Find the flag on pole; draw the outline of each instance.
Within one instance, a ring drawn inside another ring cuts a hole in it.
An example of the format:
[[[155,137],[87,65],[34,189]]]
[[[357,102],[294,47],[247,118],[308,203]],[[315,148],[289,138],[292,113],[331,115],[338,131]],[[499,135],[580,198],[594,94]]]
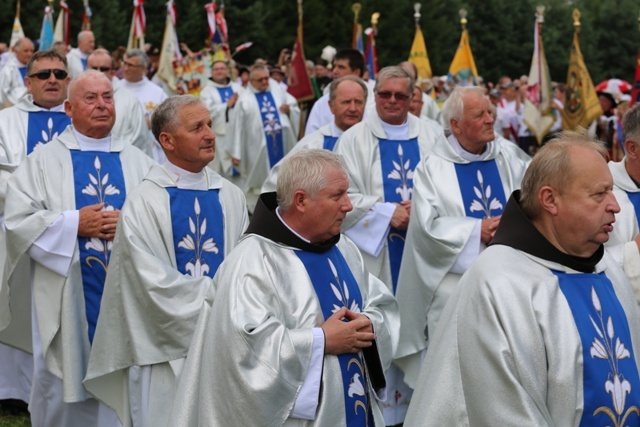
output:
[[[145,43],[144,39],[146,30],[146,18],[143,5],[144,5],[144,0],[133,0],[134,9],[127,48],[127,49],[138,48],[143,49]]]
[[[352,48],[357,50],[364,55],[363,30],[361,26],[358,21],[358,16],[360,12],[361,8],[361,3],[354,3],[352,6],[352,10],[354,14],[354,18],[352,38]]]
[[[634,82],[631,95],[631,100],[628,107],[632,107],[635,103],[639,101],[640,93],[640,50],[638,56],[635,75]]]
[[[169,0],[166,4],[167,8],[167,12],[165,28],[158,69],[157,74],[159,78],[163,80],[172,91],[177,92],[178,80],[174,68],[174,62],[182,59],[182,55],[180,51],[176,30],[177,14],[173,0]]]
[[[541,30],[543,19],[543,10],[541,6],[537,14],[537,18],[534,28],[534,50],[530,72],[528,79],[528,92],[524,102],[525,106],[523,121],[535,137],[539,145],[542,143],[543,139],[556,121],[556,114],[551,107],[552,98],[551,81],[550,77],[542,40]]]
[[[54,31],[54,42],[64,42],[68,47],[70,39],[70,29],[69,8],[66,2],[60,0],[60,11],[56,23]]]
[[[478,74],[476,66],[470,46],[468,31],[463,29],[458,48],[449,69],[449,77],[455,77],[459,83],[467,81],[474,83],[475,85]]]
[[[43,21],[40,35],[39,46],[39,50],[46,50],[52,47],[54,40],[54,35],[53,12],[53,8],[49,6],[45,6]]]
[[[580,12],[575,8],[573,12],[574,22],[574,36],[570,56],[567,77],[566,91],[564,107],[562,111],[562,124],[564,130],[575,130],[578,126],[587,127],[596,119],[603,114],[593,83],[586,66],[581,52],[578,33]]]
[[[84,8],[82,18],[82,30],[91,30],[91,19],[92,13],[89,4],[89,0],[83,0],[83,4]]]
[[[20,1],[18,1],[16,8],[16,14],[14,20],[10,42],[10,47],[14,47],[17,42],[21,39],[25,37],[25,35],[19,18],[20,14]]]
[[[416,25],[416,30],[408,61],[414,64],[418,71],[419,78],[423,80],[430,79],[432,76],[432,71],[423,34],[420,27]]]
[[[236,53],[240,52],[249,48],[253,45],[253,42],[249,41],[247,42],[245,42],[237,46],[234,51],[233,55],[238,54]]]
[[[315,98],[315,94],[311,82],[306,65],[303,47],[303,22],[302,15],[303,13],[301,1],[298,5],[298,11],[299,19],[296,40],[294,46],[289,70],[288,85],[287,91],[300,102],[310,100]]]
[[[365,54],[365,65],[369,74],[369,80],[375,80],[377,74],[379,69],[378,64],[376,47],[375,42],[375,30],[372,28],[368,28],[364,31],[367,36],[367,44]]]
[[[206,11],[209,30],[209,37],[212,42],[214,54],[210,61],[216,61],[220,60],[230,62],[231,56],[229,48],[227,26],[224,14],[224,10],[221,6],[217,13],[215,1],[204,5]]]

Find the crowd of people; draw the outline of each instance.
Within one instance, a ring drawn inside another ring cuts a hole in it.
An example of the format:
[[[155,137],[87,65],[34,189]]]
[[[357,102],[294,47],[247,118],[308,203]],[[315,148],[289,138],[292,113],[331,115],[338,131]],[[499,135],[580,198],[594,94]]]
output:
[[[21,39],[0,60],[0,400],[5,411],[27,404],[32,426],[226,426],[629,425],[640,421],[640,107],[627,108],[624,93],[599,92],[603,115],[588,130],[562,131],[563,83],[553,83],[556,122],[541,145],[523,123],[527,76],[478,85],[454,84],[450,77],[422,81],[411,61],[384,67],[370,80],[360,51],[339,49],[329,63],[308,64],[316,99],[300,104],[286,89],[290,53],[284,49],[275,65],[259,58],[250,68],[212,59],[209,79],[198,96],[169,94],[144,48],[112,51],[97,47],[92,31],[82,31],[73,50],[60,46],[35,52],[32,40]]]

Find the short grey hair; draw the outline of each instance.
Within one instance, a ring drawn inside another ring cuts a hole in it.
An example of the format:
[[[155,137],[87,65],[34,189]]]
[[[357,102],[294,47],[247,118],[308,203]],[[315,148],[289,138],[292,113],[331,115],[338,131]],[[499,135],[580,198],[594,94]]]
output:
[[[160,133],[167,132],[174,132],[178,125],[178,111],[185,106],[196,104],[204,105],[200,99],[191,95],[176,95],[168,98],[159,105],[154,112],[151,118],[151,129],[154,136],[159,142]]]
[[[376,81],[374,88],[377,91],[382,82],[388,79],[395,78],[406,78],[408,82],[408,91],[410,95],[413,94],[413,89],[415,84],[414,80],[408,72],[402,68],[398,66],[389,66],[380,70],[377,76]]]
[[[148,56],[147,55],[143,50],[136,48],[132,49],[130,49],[125,52],[124,57],[125,59],[129,58],[138,57],[140,58],[140,63],[139,65],[146,67],[148,66],[149,62]]]
[[[636,104],[625,113],[622,120],[623,126],[623,132],[625,140],[631,140],[635,143],[638,148],[640,148],[640,104]]]
[[[569,184],[573,181],[575,172],[572,167],[570,148],[576,147],[585,147],[595,151],[606,159],[608,154],[606,148],[599,142],[594,140],[586,135],[586,130],[580,131],[565,131],[560,133],[540,149],[533,159],[526,171],[521,184],[520,205],[523,211],[530,219],[534,219],[540,214],[541,210],[538,194],[541,188],[548,185],[556,189],[561,193],[565,191]]]
[[[83,30],[79,32],[77,38],[78,43],[82,42],[87,36],[92,35],[93,35],[93,32],[89,30]]]
[[[335,99],[338,87],[342,82],[347,81],[351,81],[359,84],[363,91],[365,104],[368,96],[368,89],[366,85],[362,79],[354,75],[347,75],[337,79],[333,80],[330,85],[329,96],[329,100],[332,101]]]
[[[278,204],[281,209],[286,212],[294,205],[294,193],[299,190],[302,190],[308,194],[311,199],[315,198],[321,190],[327,186],[327,172],[331,169],[338,169],[348,178],[347,168],[342,156],[327,150],[321,149],[305,149],[285,158],[282,162],[278,176],[277,185],[277,194]]]
[[[482,96],[486,96],[483,88],[475,86],[456,86],[445,102],[442,108],[442,114],[445,125],[445,129],[451,129],[450,121],[453,120],[459,121],[463,119],[464,113],[464,98],[467,93],[476,93]]]

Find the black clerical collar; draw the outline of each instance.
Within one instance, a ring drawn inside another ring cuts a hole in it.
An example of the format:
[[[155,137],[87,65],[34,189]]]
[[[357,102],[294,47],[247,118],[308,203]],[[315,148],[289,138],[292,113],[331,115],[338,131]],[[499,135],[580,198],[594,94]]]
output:
[[[502,244],[524,252],[542,259],[558,263],[577,271],[588,273],[594,272],[596,264],[600,261],[604,253],[604,248],[602,244],[592,256],[587,258],[572,256],[562,252],[547,240],[538,230],[522,210],[519,204],[520,190],[515,190],[509,199],[494,237],[490,245]]]
[[[308,243],[297,236],[279,219],[276,213],[277,203],[277,198],[275,192],[261,194],[259,198],[253,216],[245,234],[256,234],[278,243],[284,244],[290,246],[303,250],[316,253],[324,253],[340,241],[340,233],[329,240],[316,244]]]

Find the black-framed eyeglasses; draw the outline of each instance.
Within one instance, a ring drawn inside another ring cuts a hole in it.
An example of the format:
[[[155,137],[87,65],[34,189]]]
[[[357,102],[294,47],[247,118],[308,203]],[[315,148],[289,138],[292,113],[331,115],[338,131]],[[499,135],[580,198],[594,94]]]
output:
[[[90,69],[99,71],[105,73],[103,72],[108,72],[112,70],[112,67],[109,67],[104,66],[100,67],[87,67]]]
[[[381,98],[385,100],[389,100],[392,96],[393,97],[398,101],[406,101],[411,98],[411,95],[409,94],[404,93],[400,92],[381,91],[375,93]]]
[[[68,72],[64,70],[60,69],[43,69],[29,75],[27,76],[31,78],[36,78],[40,80],[46,80],[50,78],[52,72],[54,76],[57,80],[65,80],[68,76]]]

